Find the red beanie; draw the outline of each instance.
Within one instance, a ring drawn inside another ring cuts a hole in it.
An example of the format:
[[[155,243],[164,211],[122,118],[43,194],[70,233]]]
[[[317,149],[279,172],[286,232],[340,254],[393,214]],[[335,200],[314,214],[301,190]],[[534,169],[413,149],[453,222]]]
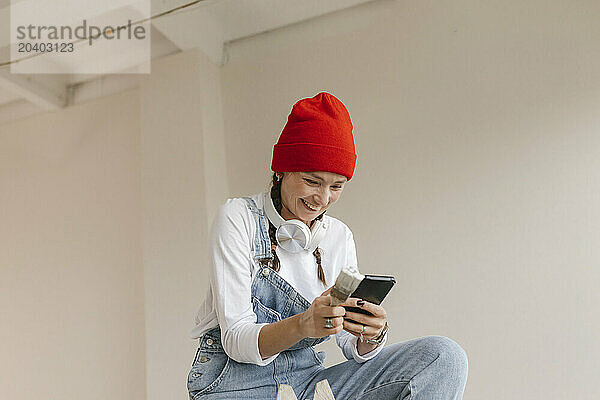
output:
[[[353,128],[349,114],[342,102],[329,93],[322,92],[311,98],[302,99],[294,105],[277,143],[274,147],[271,170],[277,172],[300,171],[324,171],[331,172],[346,176],[349,181],[352,177],[356,161],[355,147],[352,132]]]

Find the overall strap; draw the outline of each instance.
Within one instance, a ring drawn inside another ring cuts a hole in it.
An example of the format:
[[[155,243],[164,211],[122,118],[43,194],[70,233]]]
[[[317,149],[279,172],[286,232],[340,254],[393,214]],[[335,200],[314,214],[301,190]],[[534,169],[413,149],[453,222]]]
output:
[[[305,311],[311,304],[303,297],[286,281],[274,271],[266,267],[256,277],[253,281],[253,294],[260,282],[267,283],[268,289],[275,289],[275,291],[268,290],[271,297],[261,299],[268,300],[266,305],[273,308],[280,313],[282,318],[286,318],[292,315]],[[254,240],[255,248],[254,260],[267,259],[270,263],[273,258],[271,251],[271,242],[268,233],[269,222],[263,210],[258,208],[254,200],[248,197],[243,197],[255,219],[257,227]],[[305,338],[289,348],[288,350],[295,350],[307,347],[311,347],[329,339],[331,337],[327,336],[322,338]],[[282,294],[285,301],[277,307],[278,294]]]
[[[254,200],[249,197],[242,197],[247,203],[249,209],[252,213],[255,220],[257,229],[256,229],[254,241],[255,250],[254,255],[254,260],[257,261],[260,259],[267,259],[272,260],[273,258],[271,251],[271,243],[268,232],[269,223],[263,210],[258,208]]]

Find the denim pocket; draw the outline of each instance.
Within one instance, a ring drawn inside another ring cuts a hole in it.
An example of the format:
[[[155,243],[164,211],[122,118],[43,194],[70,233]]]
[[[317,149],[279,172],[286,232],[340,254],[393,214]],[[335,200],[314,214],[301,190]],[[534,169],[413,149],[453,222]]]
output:
[[[253,306],[253,310],[257,317],[257,323],[271,323],[276,322],[281,320],[281,314],[278,312],[264,305],[257,297],[252,297]]]
[[[318,352],[311,347],[312,350],[316,361],[321,365],[323,366],[324,362],[326,358],[326,352],[324,351],[320,351]]]
[[[188,376],[187,386],[190,398],[194,400],[202,395],[216,389],[223,378],[229,366],[229,357],[223,352],[208,352],[200,347]]]

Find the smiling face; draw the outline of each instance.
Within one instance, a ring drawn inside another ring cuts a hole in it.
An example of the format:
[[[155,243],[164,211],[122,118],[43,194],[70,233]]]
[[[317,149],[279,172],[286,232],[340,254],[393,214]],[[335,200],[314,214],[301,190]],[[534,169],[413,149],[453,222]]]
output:
[[[328,172],[318,171],[320,172],[293,172],[277,173],[283,176],[281,190],[282,206],[281,215],[285,220],[294,219],[299,219],[310,227],[312,221],[338,200],[343,190],[347,178],[339,174]]]

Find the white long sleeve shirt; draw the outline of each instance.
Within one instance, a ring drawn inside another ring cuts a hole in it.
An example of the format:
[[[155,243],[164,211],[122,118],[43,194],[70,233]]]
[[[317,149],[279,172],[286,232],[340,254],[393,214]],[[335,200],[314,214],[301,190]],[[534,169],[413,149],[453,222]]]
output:
[[[265,324],[258,323],[251,303],[251,283],[254,277],[262,268],[253,258],[255,232],[257,228],[255,220],[244,199],[240,198],[229,199],[220,208],[212,225],[210,239],[209,289],[204,301],[195,317],[195,326],[191,332],[191,338],[197,339],[212,328],[220,326],[222,346],[229,357],[238,362],[266,365],[273,361],[278,354],[263,360],[259,352],[258,341],[259,332]],[[327,288],[318,280],[316,259],[310,252],[293,253],[287,252],[278,246],[276,251],[280,261],[280,276],[310,303],[325,290],[332,285],[343,267],[349,267],[358,271],[355,245],[352,233],[348,227],[338,219],[324,215],[329,227],[326,235],[319,245],[321,256],[321,263],[327,283]],[[336,335],[336,342],[347,359],[352,359],[362,363],[378,354],[385,342],[374,350],[362,356],[357,352],[357,338],[343,330]],[[260,210],[263,206],[264,194],[251,195]]]

